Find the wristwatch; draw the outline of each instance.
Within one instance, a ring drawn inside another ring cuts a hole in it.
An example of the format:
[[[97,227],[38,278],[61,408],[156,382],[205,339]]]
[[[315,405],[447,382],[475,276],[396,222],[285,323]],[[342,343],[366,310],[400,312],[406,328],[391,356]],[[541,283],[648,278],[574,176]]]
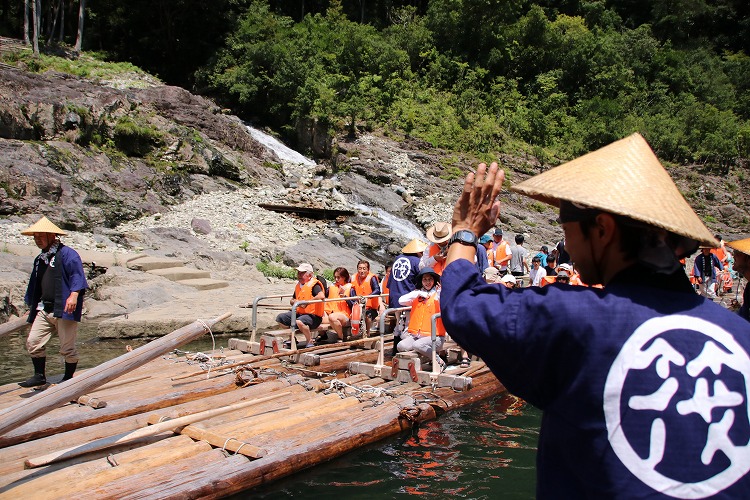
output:
[[[449,245],[455,243],[459,243],[464,245],[477,247],[478,242],[478,238],[472,231],[468,230],[459,230],[454,232],[449,241]]]

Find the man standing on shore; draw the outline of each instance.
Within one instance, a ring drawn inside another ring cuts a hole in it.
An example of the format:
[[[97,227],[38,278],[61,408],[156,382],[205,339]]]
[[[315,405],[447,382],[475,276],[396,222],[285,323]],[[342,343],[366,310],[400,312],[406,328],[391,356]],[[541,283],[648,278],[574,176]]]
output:
[[[23,231],[23,235],[33,236],[36,244],[42,251],[35,259],[24,301],[30,308],[28,322],[32,324],[26,343],[34,368],[34,375],[26,381],[19,383],[22,387],[34,387],[46,384],[46,353],[45,346],[53,333],[57,333],[60,339],[60,352],[65,358],[65,371],[62,381],[72,378],[77,366],[78,358],[76,343],[78,324],[81,320],[84,291],[88,288],[80,256],[75,250],[62,244],[58,237],[67,234],[43,216],[39,221]]]
[[[462,193],[454,209],[451,242],[442,279],[441,314],[449,335],[464,348],[480,356],[509,391],[543,410],[537,457],[537,498],[750,498],[750,327],[745,320],[695,293],[678,260],[694,252],[700,244],[715,246],[719,244],[689,206],[642,136],[635,134],[515,185],[513,190],[559,207],[566,249],[588,285],[603,284],[604,288],[566,286],[555,284],[512,291],[483,281],[472,264],[476,237],[489,229],[499,216],[503,171],[494,163],[488,168],[483,164],[467,176]]]

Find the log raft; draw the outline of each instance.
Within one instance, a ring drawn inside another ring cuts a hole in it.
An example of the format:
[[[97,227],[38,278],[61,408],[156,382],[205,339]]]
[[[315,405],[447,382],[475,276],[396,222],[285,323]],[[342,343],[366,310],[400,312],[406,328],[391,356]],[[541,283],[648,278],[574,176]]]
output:
[[[245,353],[236,349],[243,341],[231,340],[229,350],[207,354],[211,356],[210,369],[178,351],[154,359],[115,378],[108,376],[99,378],[97,384],[88,383],[96,371],[79,373],[81,390],[70,391],[72,402],[48,408],[44,418],[13,422],[0,436],[0,498],[113,498],[128,497],[149,498],[222,497],[246,491],[404,431],[422,421],[500,393],[505,389],[479,361],[469,370],[451,367],[439,377],[452,379],[442,388],[414,360],[396,360],[397,367],[377,365],[379,344],[334,345],[299,353]],[[19,404],[28,404],[56,386],[36,394],[12,384],[0,387],[0,417],[14,414]],[[429,392],[432,403],[425,402],[424,393]]]

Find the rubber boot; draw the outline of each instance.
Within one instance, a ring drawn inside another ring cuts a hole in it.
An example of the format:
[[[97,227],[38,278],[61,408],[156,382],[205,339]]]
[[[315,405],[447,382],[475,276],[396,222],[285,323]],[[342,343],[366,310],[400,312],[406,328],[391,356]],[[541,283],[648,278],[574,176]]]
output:
[[[65,371],[64,376],[61,382],[68,380],[72,378],[77,366],[77,362],[71,363],[65,362]]]
[[[46,357],[35,357],[31,358],[34,368],[34,375],[30,378],[23,382],[19,383],[19,386],[24,387],[34,387],[44,385],[46,384],[45,368],[46,362]]]

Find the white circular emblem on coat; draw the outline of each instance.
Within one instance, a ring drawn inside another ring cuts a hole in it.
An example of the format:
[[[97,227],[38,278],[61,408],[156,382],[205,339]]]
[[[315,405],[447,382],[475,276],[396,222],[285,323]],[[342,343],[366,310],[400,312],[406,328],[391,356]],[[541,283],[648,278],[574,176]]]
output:
[[[732,485],[750,470],[750,359],[747,353],[728,331],[703,319],[682,315],[672,315],[650,319],[639,326],[625,343],[609,370],[604,391],[604,410],[609,442],[618,458],[641,481],[655,490],[675,498],[698,499],[713,495]]]
[[[394,280],[399,282],[404,280],[408,277],[410,273],[412,268],[411,263],[408,258],[404,257],[400,257],[393,263],[392,268],[392,272]]]

